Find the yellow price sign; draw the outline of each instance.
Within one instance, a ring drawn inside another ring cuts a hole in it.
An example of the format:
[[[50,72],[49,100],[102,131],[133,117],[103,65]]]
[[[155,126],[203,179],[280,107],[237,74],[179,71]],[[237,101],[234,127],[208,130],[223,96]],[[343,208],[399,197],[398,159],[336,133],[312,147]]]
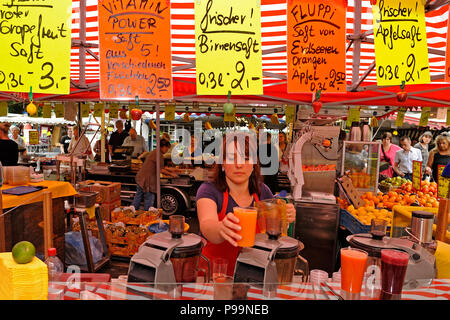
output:
[[[90,109],[90,105],[88,104],[82,104],[81,107],[81,115],[84,119],[84,117],[89,117]]]
[[[70,66],[71,44],[72,0],[49,0],[31,1],[20,1],[14,0],[3,3],[0,17],[2,50],[0,50],[0,61],[2,61],[0,73],[4,75],[4,80],[0,84],[0,91],[30,92],[30,85],[34,93],[70,94]]]
[[[0,101],[0,116],[7,116],[8,112],[8,103],[6,101],[2,101],[1,103]]]
[[[109,106],[109,117],[110,119],[114,119],[118,118],[119,109],[119,105],[115,104],[113,104]]]
[[[373,10],[373,29],[377,77],[377,84],[380,86],[395,85],[401,85],[403,80],[407,84],[425,84],[430,83],[429,59],[428,58],[427,33],[425,21],[425,16],[424,1],[413,1],[383,0],[372,6]]]
[[[44,104],[42,108],[43,119],[44,118],[51,118],[52,106],[49,104]]]
[[[443,199],[448,197],[450,182],[450,178],[442,177],[442,173],[444,170],[445,166],[443,165],[439,165],[438,168],[438,177],[437,190],[437,194],[439,199]]]
[[[347,123],[346,125],[347,127],[351,127],[352,123],[355,122],[360,122],[360,111],[359,107],[355,108],[350,108],[348,111],[347,119]]]
[[[235,122],[236,118],[235,115],[236,108],[234,106],[232,112],[228,113],[224,113],[224,121],[229,122]]]
[[[102,103],[98,103],[94,105],[94,117],[98,117],[100,118],[104,112],[104,104]]]
[[[286,123],[289,124],[294,122],[295,120],[295,105],[288,105],[287,107],[286,105],[285,111]]]
[[[413,188],[417,190],[419,190],[421,189],[422,173],[422,161],[418,161],[414,160],[413,163],[413,169],[412,178]]]
[[[64,117],[64,105],[62,104],[56,104],[55,107],[55,116],[58,118]]]
[[[420,125],[422,127],[427,126],[429,119],[431,111],[431,108],[429,107],[422,107],[422,111],[421,116],[419,123],[419,127]]]
[[[28,138],[30,146],[31,145],[38,145],[39,143],[39,132],[36,130],[30,130],[28,134]]]
[[[395,123],[395,126],[398,127],[402,127],[404,122],[405,112],[406,114],[406,108],[403,107],[398,111],[397,116]]]
[[[175,112],[176,106],[171,104],[169,104],[165,106],[165,120],[170,121],[174,121],[175,119]]]
[[[450,106],[448,109],[447,107],[447,112],[446,125],[449,126],[450,126]]]
[[[196,72],[196,79],[197,95],[227,95],[230,90],[233,95],[263,95],[261,24],[261,7],[255,5],[257,1],[227,0],[203,0],[201,1],[194,1],[195,5]]]

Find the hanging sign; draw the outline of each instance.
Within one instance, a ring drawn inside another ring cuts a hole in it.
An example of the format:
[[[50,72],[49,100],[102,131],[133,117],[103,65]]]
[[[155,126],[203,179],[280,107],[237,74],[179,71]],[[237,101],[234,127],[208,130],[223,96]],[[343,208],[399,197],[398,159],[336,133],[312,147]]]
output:
[[[401,107],[399,111],[398,110],[396,119],[395,123],[395,126],[398,127],[402,127],[404,122],[405,112],[406,114],[406,108],[402,107]]]
[[[0,116],[7,116],[8,112],[8,103],[6,101],[2,101],[1,103],[0,101]]]
[[[90,105],[88,104],[82,104],[81,107],[81,113],[82,117],[89,117],[90,109]]]
[[[292,123],[295,121],[295,105],[288,105],[287,107],[286,105],[285,112],[286,122],[287,124]]]
[[[39,132],[36,130],[31,130],[28,132],[29,144],[32,145],[38,145],[39,143]]]
[[[347,118],[347,122],[346,124],[347,128],[351,127],[352,123],[355,122],[360,122],[360,111],[359,107],[355,107],[357,108],[350,108],[348,111]]]
[[[426,84],[431,82],[430,77],[424,4],[422,0],[412,0],[408,1],[392,0],[381,0],[373,7],[373,27],[377,76],[377,83],[379,86],[396,85],[400,85],[404,80],[406,84]]]
[[[55,110],[55,116],[58,118],[64,117],[65,112],[64,111],[64,105],[62,104],[56,104],[55,107],[54,112]]]
[[[102,117],[102,115],[104,112],[104,104],[102,103],[98,103],[94,105],[94,114],[93,112],[94,117],[98,118]]]
[[[2,46],[0,53],[0,91],[25,92],[30,92],[31,85],[34,93],[70,94],[70,64],[71,42],[72,8],[72,0],[42,0],[38,1],[14,0],[2,1],[0,13],[0,42]]]
[[[292,93],[307,92],[315,92],[319,90],[323,92],[346,92],[346,0],[293,0],[288,2],[287,18],[288,68],[288,92]]]
[[[44,104],[42,108],[43,119],[44,118],[51,118],[52,106],[49,104]]]
[[[412,181],[412,185],[415,190],[421,190],[422,172],[422,161],[419,161],[413,160],[413,164]]]
[[[175,119],[175,105],[169,104],[165,106],[165,120],[168,121],[174,121]]]
[[[446,125],[449,126],[450,126],[450,107],[447,108],[447,112]]]
[[[422,111],[420,121],[419,120],[419,125],[420,127],[424,127],[427,126],[429,119],[431,111],[431,108],[429,107],[422,107]]]
[[[114,119],[118,118],[119,106],[118,104],[113,104],[109,105],[109,117],[110,119]]]
[[[449,191],[450,182],[450,178],[445,177],[441,177],[445,167],[444,165],[438,165],[438,176],[437,189],[437,193],[438,199],[447,199]]]
[[[262,66],[261,25],[261,17],[260,0],[195,0],[195,30],[196,52],[196,81],[197,95],[227,95],[230,90],[233,95],[263,95]]]
[[[230,113],[224,113],[224,121],[227,122],[235,122],[236,120],[236,118],[235,113],[236,109],[234,106],[232,110]]]
[[[160,100],[171,99],[173,95],[172,80],[170,18],[170,1],[140,0],[123,2],[115,0],[100,0],[98,5],[99,19],[100,74],[100,99],[133,99],[138,96],[142,99]]]

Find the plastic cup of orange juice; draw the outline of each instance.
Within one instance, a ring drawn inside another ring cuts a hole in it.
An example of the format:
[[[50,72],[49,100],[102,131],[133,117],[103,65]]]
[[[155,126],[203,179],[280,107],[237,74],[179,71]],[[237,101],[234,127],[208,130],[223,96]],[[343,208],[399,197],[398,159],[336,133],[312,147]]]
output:
[[[239,220],[239,225],[241,226],[241,230],[236,233],[243,238],[237,242],[238,246],[245,247],[251,247],[254,245],[256,230],[257,216],[258,216],[256,207],[234,207],[233,210],[234,214]]]
[[[350,247],[341,249],[341,293],[345,300],[359,300],[365,271],[366,271],[368,252]]]

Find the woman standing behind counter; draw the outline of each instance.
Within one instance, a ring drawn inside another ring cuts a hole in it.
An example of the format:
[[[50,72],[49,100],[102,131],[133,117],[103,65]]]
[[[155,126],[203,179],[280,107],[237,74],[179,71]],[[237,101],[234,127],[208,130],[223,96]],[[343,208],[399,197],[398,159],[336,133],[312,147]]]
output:
[[[203,253],[211,262],[216,258],[224,258],[228,260],[227,274],[231,276],[234,272],[235,263],[240,249],[237,244],[241,237],[235,232],[240,230],[239,220],[233,213],[233,208],[238,206],[243,207],[253,206],[260,200],[273,198],[272,192],[262,181],[259,164],[256,160],[256,140],[251,141],[247,135],[245,139],[245,147],[238,143],[244,134],[239,133],[228,134],[224,137],[223,146],[223,162],[215,164],[215,173],[212,182],[206,182],[201,185],[197,193],[197,210],[201,233],[208,240],[207,244],[203,249]],[[288,224],[295,220],[295,207],[291,204],[287,204],[287,210]]]
[[[434,181],[437,182],[438,180],[438,166],[441,165],[446,166],[450,161],[450,138],[448,133],[443,133],[437,137],[435,143],[436,147],[430,152],[428,160],[426,169],[426,173],[432,175]]]

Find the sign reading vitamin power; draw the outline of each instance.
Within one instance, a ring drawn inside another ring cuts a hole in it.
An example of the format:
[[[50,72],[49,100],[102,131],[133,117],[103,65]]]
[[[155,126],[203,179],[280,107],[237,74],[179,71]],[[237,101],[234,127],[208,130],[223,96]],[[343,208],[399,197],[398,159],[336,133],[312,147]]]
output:
[[[195,0],[195,26],[196,48],[196,78],[197,95],[227,95],[230,90],[232,95],[244,95],[263,94],[262,67],[261,26],[260,0]]]
[[[288,50],[288,92],[294,93],[305,92],[315,92],[319,90],[323,92],[346,92],[346,12],[346,1],[342,0],[293,0],[288,2],[287,20],[288,26],[287,36]]]
[[[72,0],[1,0],[0,5],[0,41],[1,45],[0,56],[0,91],[29,92],[31,86],[34,93],[70,94],[70,69]]]
[[[394,85],[400,85],[404,80],[406,84],[425,84],[430,82],[430,77],[424,4],[422,0],[410,0],[406,1],[392,0],[380,0],[373,8],[373,16],[375,53],[377,73],[377,84],[381,86]]]
[[[115,0],[100,0],[98,5],[99,17],[100,71],[100,99],[133,99],[137,96],[141,99],[161,100],[172,99],[173,93],[171,73],[170,12],[170,2],[163,0],[159,1],[151,0],[120,1]]]

